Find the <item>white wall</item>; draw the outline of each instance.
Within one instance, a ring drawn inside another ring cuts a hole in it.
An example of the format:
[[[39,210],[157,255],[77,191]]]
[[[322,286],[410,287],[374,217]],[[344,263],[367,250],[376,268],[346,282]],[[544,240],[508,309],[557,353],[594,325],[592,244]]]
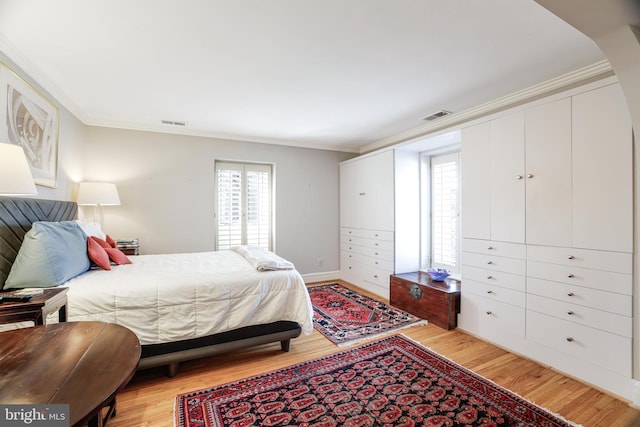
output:
[[[294,263],[302,274],[338,271],[339,264],[339,162],[354,155],[347,153],[197,137],[96,127],[87,127],[86,134],[84,168],[84,180],[115,182],[123,205],[115,207],[104,207],[104,230],[114,237],[140,237],[142,253],[170,253],[214,250],[213,202],[214,198],[214,159],[221,159],[273,163],[275,168],[276,222],[276,252]],[[83,209],[83,215],[92,215],[92,211]],[[324,261],[318,266],[318,257]]]

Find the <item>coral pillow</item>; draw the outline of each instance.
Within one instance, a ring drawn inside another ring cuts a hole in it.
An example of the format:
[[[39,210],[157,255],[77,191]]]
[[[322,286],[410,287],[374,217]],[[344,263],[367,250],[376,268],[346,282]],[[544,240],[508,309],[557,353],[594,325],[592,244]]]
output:
[[[103,248],[108,249],[113,247],[109,244],[109,243],[102,239],[98,237],[94,236],[89,236],[88,240],[93,240],[97,243]]]
[[[101,268],[105,270],[111,270],[109,256],[105,249],[99,244],[94,236],[90,236],[87,240],[87,250],[89,259]]]
[[[126,264],[131,264],[131,262],[129,258],[123,252],[116,248],[106,248],[104,249],[108,254],[109,258],[117,264],[119,265]]]
[[[107,234],[106,237],[106,242],[113,248],[117,248],[117,242]]]

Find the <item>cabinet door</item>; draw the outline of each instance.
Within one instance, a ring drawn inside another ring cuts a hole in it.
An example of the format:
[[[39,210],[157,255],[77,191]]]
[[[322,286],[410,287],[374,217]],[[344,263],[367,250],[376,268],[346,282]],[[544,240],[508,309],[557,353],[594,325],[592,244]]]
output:
[[[368,199],[365,214],[367,219],[366,228],[377,230],[394,231],[394,155],[393,151],[387,151],[365,159],[365,169],[363,173],[368,183],[366,191],[373,196]]]
[[[461,174],[462,196],[461,201],[462,237],[467,238],[490,240],[491,188],[491,138],[489,122],[479,124],[462,129],[461,138]]]
[[[571,129],[571,98],[566,98],[527,110],[525,114],[526,177],[526,243],[533,244],[559,246],[572,246],[572,215],[571,146],[572,142]]]
[[[618,84],[614,84],[581,94],[573,97],[573,210],[573,245],[577,247],[626,252],[633,252],[633,232],[632,149],[631,122],[622,92]]]
[[[525,243],[525,209],[524,124],[524,113],[520,112],[496,119],[491,121],[491,240]]]
[[[353,227],[353,210],[355,186],[355,180],[353,163],[340,164],[340,225],[343,227]]]

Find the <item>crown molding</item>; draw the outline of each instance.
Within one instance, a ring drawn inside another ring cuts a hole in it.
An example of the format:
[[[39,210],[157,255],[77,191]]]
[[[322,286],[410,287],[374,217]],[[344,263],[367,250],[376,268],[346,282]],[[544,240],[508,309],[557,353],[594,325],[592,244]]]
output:
[[[361,148],[360,153],[362,154],[400,144],[421,137],[491,114],[546,96],[592,81],[601,79],[613,75],[613,69],[607,59],[593,64],[513,93],[497,99],[460,112],[448,115],[434,121],[378,141]]]

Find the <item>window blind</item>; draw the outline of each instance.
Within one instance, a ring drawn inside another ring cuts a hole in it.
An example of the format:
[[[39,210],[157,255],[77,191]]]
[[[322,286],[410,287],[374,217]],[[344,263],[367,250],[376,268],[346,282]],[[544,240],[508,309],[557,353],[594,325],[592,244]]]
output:
[[[433,268],[444,268],[449,270],[453,273],[459,273],[459,250],[460,228],[459,214],[460,210],[459,175],[459,157],[458,153],[431,157],[431,225],[432,259],[431,263]]]

